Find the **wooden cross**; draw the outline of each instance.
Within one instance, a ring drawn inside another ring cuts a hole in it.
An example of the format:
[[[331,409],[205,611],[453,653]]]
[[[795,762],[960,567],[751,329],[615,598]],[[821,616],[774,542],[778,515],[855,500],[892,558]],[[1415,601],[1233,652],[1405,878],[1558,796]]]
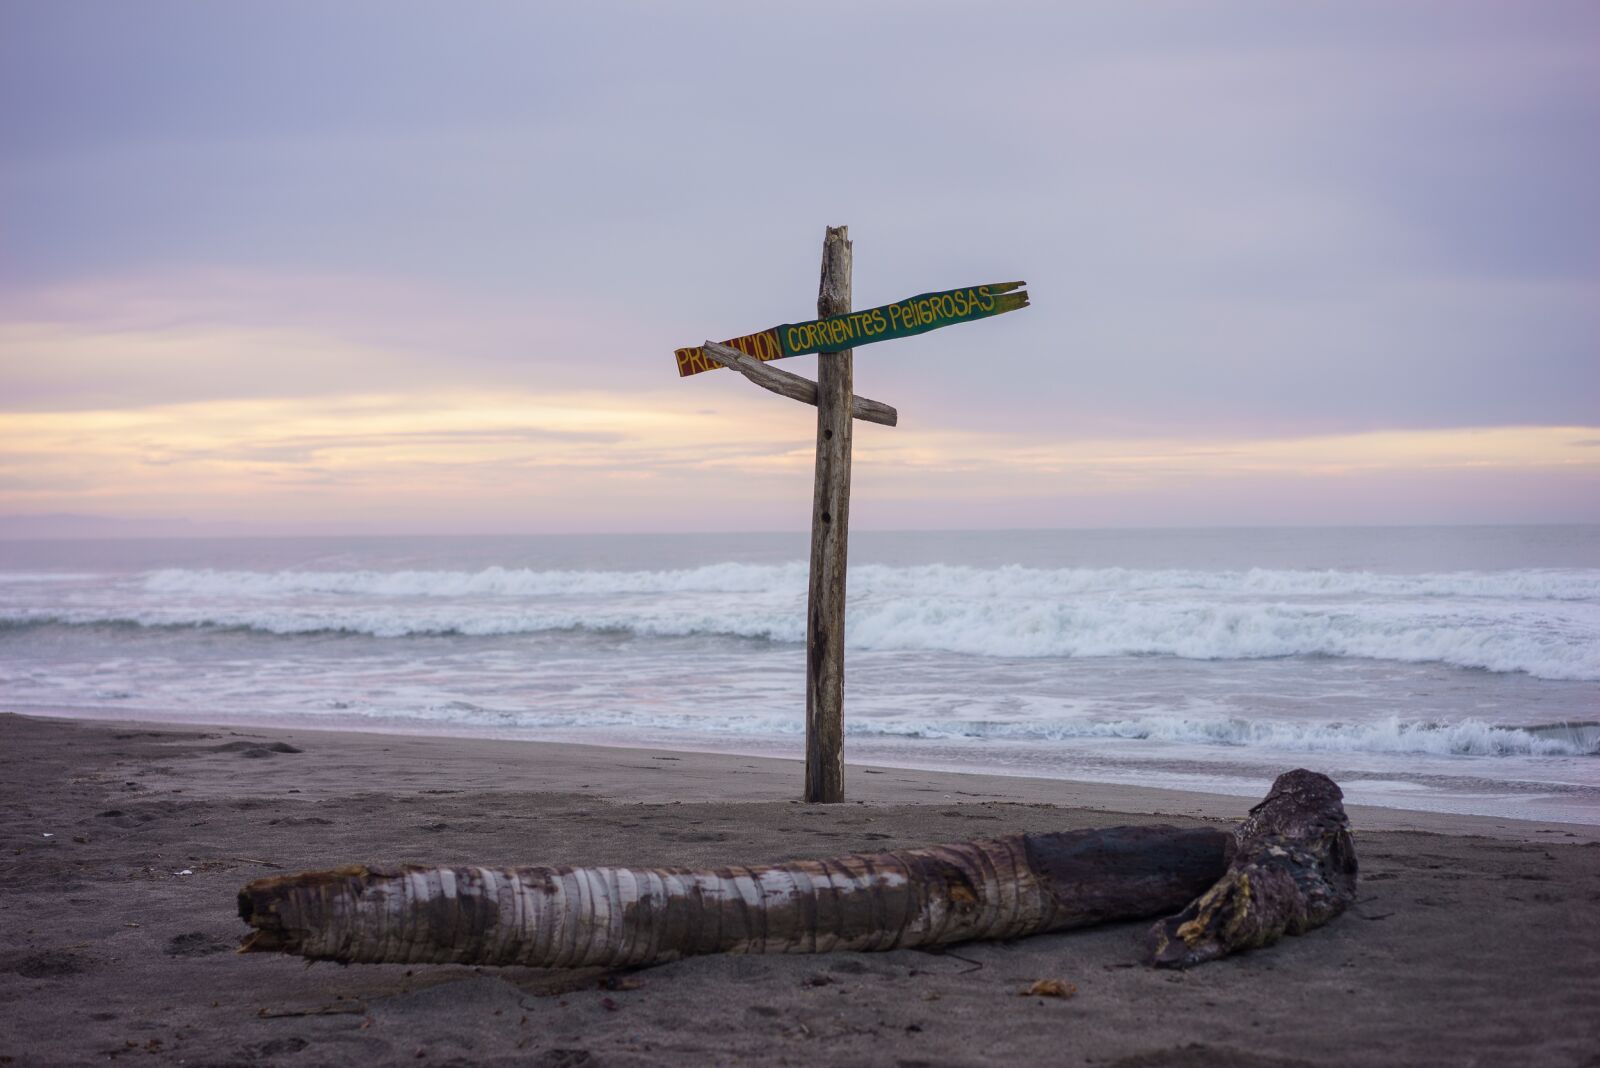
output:
[[[848,525],[853,419],[896,426],[896,409],[853,394],[853,346],[908,336],[1029,306],[1023,282],[996,283],[926,294],[863,312],[852,312],[852,247],[846,225],[825,229],[816,320],[779,326],[726,341],[675,350],[680,377],[719,367],[733,368],[761,387],[817,407],[817,436],[807,619],[805,801],[838,803],[844,800],[842,744],[843,669]],[[817,382],[767,365],[767,361],[810,352],[818,353]]]

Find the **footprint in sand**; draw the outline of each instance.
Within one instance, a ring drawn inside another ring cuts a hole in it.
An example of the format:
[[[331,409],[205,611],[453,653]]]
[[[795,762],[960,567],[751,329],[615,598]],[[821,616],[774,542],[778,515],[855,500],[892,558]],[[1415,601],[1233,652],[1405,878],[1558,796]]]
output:
[[[83,973],[89,970],[92,962],[82,955],[64,950],[46,950],[23,956],[8,964],[0,964],[0,971],[11,972],[28,979],[49,978],[59,978]]]
[[[200,931],[193,931],[175,936],[168,941],[164,951],[167,956],[190,957],[203,956],[226,952],[234,948],[233,944],[219,937]]]
[[[256,759],[273,757],[279,754],[294,754],[303,753],[302,749],[281,741],[265,743],[238,741],[210,748],[210,752],[230,752],[238,754],[241,758]]]

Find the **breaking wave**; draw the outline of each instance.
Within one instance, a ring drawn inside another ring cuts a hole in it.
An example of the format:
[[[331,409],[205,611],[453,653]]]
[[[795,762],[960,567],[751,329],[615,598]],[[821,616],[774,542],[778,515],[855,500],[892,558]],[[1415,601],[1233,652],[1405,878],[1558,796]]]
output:
[[[1111,719],[1053,718],[1025,721],[970,719],[923,720],[857,715],[846,719],[845,732],[849,737],[1023,743],[1047,743],[1081,739],[1144,740],[1194,745],[1307,752],[1418,754],[1479,757],[1600,755],[1600,722],[1562,723],[1528,727],[1503,726],[1470,719],[1455,723],[1410,721],[1395,717],[1360,723],[1259,720],[1212,716],[1160,715]],[[744,715],[697,716],[665,714],[643,715],[599,709],[571,718],[496,710],[453,700],[414,711],[413,718],[477,726],[641,730],[763,736],[802,734],[803,724],[799,717]]]
[[[946,652],[997,658],[1174,657],[1207,661],[1312,656],[1442,664],[1557,680],[1600,680],[1600,570],[1558,569],[1401,575],[1365,572],[1264,570],[1224,571],[861,566],[851,569],[847,645],[857,650]],[[441,635],[488,636],[564,631],[615,632],[647,638],[704,635],[788,643],[804,641],[805,564],[726,564],[667,571],[546,571],[495,567],[472,571],[274,571],[160,570],[88,594],[20,601],[0,613],[0,626],[81,625],[229,628],[279,635],[339,633],[388,638]]]
[[[1588,569],[1541,569],[1423,574],[1390,574],[1360,571],[1251,569],[1242,571],[1150,570],[1119,568],[1036,569],[1013,565],[991,568],[938,565],[907,567],[855,565],[849,571],[851,593],[915,593],[933,596],[1072,596],[1097,593],[1209,592],[1233,595],[1307,596],[1460,597],[1566,601],[1600,599],[1600,572]],[[770,565],[727,563],[688,569],[652,571],[541,570],[493,567],[472,571],[428,570],[285,571],[163,570],[146,575],[143,586],[150,592],[268,597],[298,594],[340,594],[394,597],[533,596],[636,593],[805,591],[807,577],[805,563]]]
[[[1452,724],[1409,722],[1397,718],[1367,723],[1315,723],[1165,716],[1104,721],[1067,720],[1024,723],[947,722],[932,724],[859,725],[856,733],[939,739],[1046,741],[1091,738],[1109,738],[1316,752],[1415,753],[1456,756],[1600,756],[1600,724],[1580,724],[1525,728],[1501,726],[1470,720]]]

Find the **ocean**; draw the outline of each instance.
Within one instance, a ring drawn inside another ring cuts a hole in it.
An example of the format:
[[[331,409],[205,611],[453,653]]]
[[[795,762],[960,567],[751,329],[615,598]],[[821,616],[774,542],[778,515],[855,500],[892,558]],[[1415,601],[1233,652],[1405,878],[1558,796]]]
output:
[[[852,534],[847,634],[846,760],[1258,795],[1278,772],[1302,765],[1333,775],[1352,803],[1600,824],[1600,526],[1308,529],[1100,530]],[[0,541],[0,709],[37,714],[492,736],[802,757],[807,538],[801,534],[478,537],[355,537]]]

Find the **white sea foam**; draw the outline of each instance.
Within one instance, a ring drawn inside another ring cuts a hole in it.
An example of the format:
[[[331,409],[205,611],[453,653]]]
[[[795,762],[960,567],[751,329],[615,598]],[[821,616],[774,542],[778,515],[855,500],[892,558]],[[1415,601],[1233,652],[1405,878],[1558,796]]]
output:
[[[1444,664],[1558,680],[1600,680],[1600,570],[1553,569],[1401,575],[1366,572],[1262,570],[1222,571],[865,565],[852,569],[846,643],[857,650],[948,652],[998,658],[1175,657],[1205,661],[1311,656]],[[0,622],[14,626],[46,623],[237,628],[281,635],[339,632],[393,638],[427,635],[487,636],[582,630],[659,637],[706,635],[780,642],[804,641],[805,565],[730,564],[664,571],[558,571],[494,567],[472,571],[286,571],[162,570],[63,597],[13,597]]]
[[[1299,765],[1340,773],[1354,801],[1593,822],[1600,784],[1600,527],[1386,531],[1068,532],[865,537],[850,575],[848,732],[858,760],[1253,793],[1276,771]],[[15,711],[374,728],[791,754],[799,751],[806,575],[799,539],[380,539],[7,545],[0,567],[0,694]],[[947,561],[944,565],[886,566],[887,559]]]
[[[1518,620],[1416,613],[1386,605],[1333,611],[1279,605],[1125,604],[1015,606],[920,599],[853,606],[846,634],[847,646],[859,650],[940,651],[988,657],[1060,657],[1167,656],[1208,661],[1305,656],[1347,657],[1417,663],[1432,662],[1560,680],[1600,680],[1600,633],[1593,620]],[[706,604],[525,608],[446,605],[404,608],[392,606],[161,607],[138,611],[46,610],[0,615],[0,624],[14,626],[50,623],[239,628],[281,635],[339,632],[389,638],[434,635],[490,636],[572,630],[631,633],[645,638],[708,635],[787,642],[804,640],[803,614],[795,607],[732,602]]]
[[[1208,592],[1230,595],[1510,598],[1528,600],[1600,600],[1600,571],[1589,569],[1534,569],[1424,574],[1391,574],[1362,571],[1254,569],[1237,571],[1105,568],[1036,569],[1012,565],[990,568],[943,565],[896,567],[869,564],[851,567],[848,582],[854,595],[915,593],[954,597],[1069,596],[1099,593]],[[537,596],[635,593],[804,591],[807,565],[795,562],[775,565],[724,563],[689,569],[649,571],[541,570],[494,567],[477,570],[236,571],[204,569],[166,569],[147,574],[143,587],[150,592],[228,596],[277,597],[296,594],[350,594],[383,597]]]
[[[1409,722],[1396,718],[1366,723],[1313,723],[1174,716],[1169,715],[1113,720],[1050,720],[1023,723],[968,721],[930,723],[850,724],[846,732],[937,739],[971,739],[1027,741],[1058,741],[1083,738],[1107,738],[1311,752],[1411,753],[1456,756],[1584,756],[1600,754],[1600,731],[1588,724],[1559,730],[1498,726],[1473,719],[1451,724]]]
[[[285,571],[272,572],[170,569],[149,573],[143,587],[150,592],[275,598],[299,594],[334,594],[379,597],[520,597],[695,592],[757,592],[780,588],[806,588],[805,564],[759,565],[728,563],[690,569],[656,571],[538,570],[492,567],[474,571],[429,570]]]
[[[854,717],[846,719],[845,732],[850,737],[1027,743],[1048,743],[1082,739],[1142,741],[1261,750],[1493,757],[1522,756],[1600,756],[1600,725],[1589,723],[1528,728],[1495,725],[1475,718],[1449,724],[1409,721],[1396,717],[1360,723],[1296,722],[1167,714],[1114,719],[1050,718],[1022,721],[956,719],[927,721],[900,717]],[[796,717],[721,715],[714,718],[668,714],[647,715],[598,709],[573,717],[538,715],[481,707],[463,702],[449,702],[415,708],[412,719],[480,726],[523,726],[543,729],[592,728],[766,736],[801,734],[804,724]]]

